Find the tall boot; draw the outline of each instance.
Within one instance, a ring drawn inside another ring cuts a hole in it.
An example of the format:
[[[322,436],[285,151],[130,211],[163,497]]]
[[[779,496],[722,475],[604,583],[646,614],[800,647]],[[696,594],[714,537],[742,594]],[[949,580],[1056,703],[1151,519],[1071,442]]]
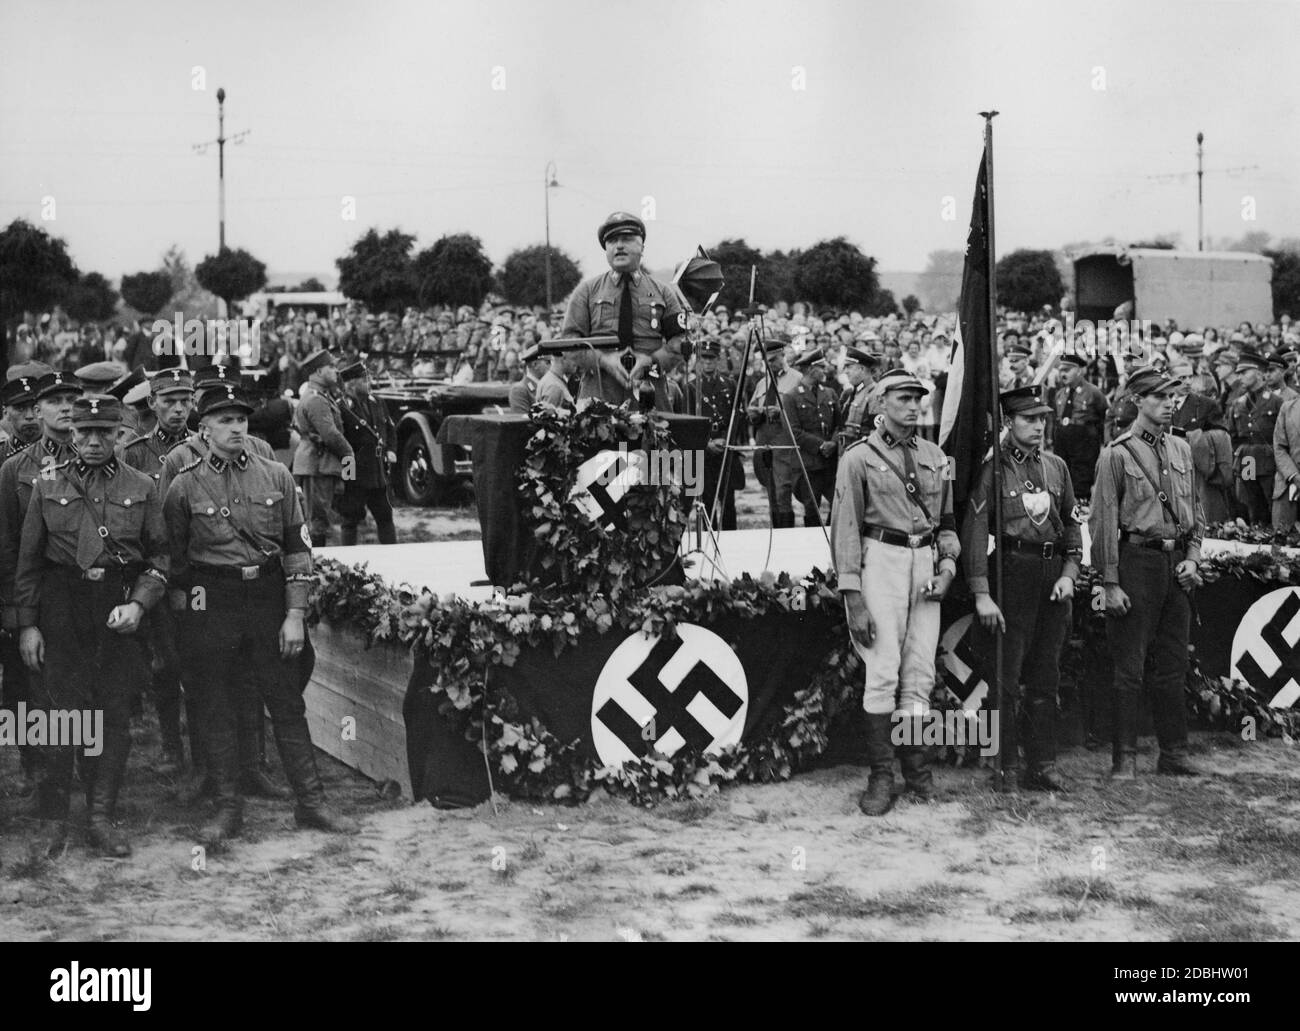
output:
[[[1000,776],[995,769],[992,786],[994,791],[1000,793],[1019,794],[1022,769],[1019,740],[1020,736],[1020,713],[1016,698],[1002,697],[1002,709],[997,710],[998,718]]]
[[[184,751],[181,736],[180,701],[179,682],[175,674],[165,671],[154,672],[152,682],[155,707],[158,715],[162,753],[160,762],[156,766],[157,772],[166,775],[174,775],[181,772],[184,767]]]
[[[1156,769],[1159,774],[1194,777],[1203,775],[1203,771],[1188,759],[1188,735],[1183,686],[1180,680],[1172,689],[1160,688],[1150,692],[1153,718],[1159,746],[1159,754]]]
[[[1117,690],[1113,692],[1114,725],[1111,779],[1115,781],[1135,781],[1137,777],[1137,738],[1139,695],[1136,691],[1128,692]]]
[[[1026,757],[1027,761],[1026,786],[1033,790],[1063,793],[1069,791],[1069,786],[1056,770],[1056,702],[1054,698],[1040,698],[1034,697],[1027,702],[1028,730],[1026,745]]]
[[[924,729],[923,717],[912,716],[907,718],[911,721],[911,744],[901,746],[898,750],[907,792],[911,794],[920,801],[930,801],[934,796],[933,774],[930,766],[930,746],[921,743]]]
[[[341,526],[341,546],[353,546],[357,545],[358,529],[357,525],[347,525],[345,524]]]
[[[205,719],[205,753],[216,803],[216,811],[212,819],[200,829],[200,839],[205,846],[216,850],[241,832],[243,820],[243,797],[239,789],[238,748],[236,729],[222,719],[219,726],[208,726]]]
[[[238,730],[240,765],[240,790],[246,796],[277,800],[286,800],[290,794],[274,782],[267,772],[266,760],[263,704],[259,696],[239,701]]]
[[[867,759],[870,770],[867,789],[860,795],[858,802],[860,810],[867,816],[880,816],[888,812],[893,802],[893,778],[894,746],[891,738],[892,726],[892,714],[877,714],[867,713],[865,717]]]
[[[40,822],[33,849],[41,858],[51,858],[63,852],[67,842],[70,807],[70,795],[66,786],[48,780],[42,780],[37,789],[37,812]]]
[[[295,820],[301,826],[336,833],[353,834],[360,830],[359,824],[326,803],[323,785],[316,764],[314,751],[305,717],[299,717],[272,722],[282,761],[296,799]]]
[[[389,545],[397,543],[396,529],[394,522],[390,520],[386,522],[378,523],[377,530],[378,540],[381,545]]]
[[[131,846],[125,831],[114,825],[121,786],[124,778],[130,743],[129,733],[123,731],[110,734],[87,789],[87,842],[93,848],[108,856],[123,858],[131,855]]]

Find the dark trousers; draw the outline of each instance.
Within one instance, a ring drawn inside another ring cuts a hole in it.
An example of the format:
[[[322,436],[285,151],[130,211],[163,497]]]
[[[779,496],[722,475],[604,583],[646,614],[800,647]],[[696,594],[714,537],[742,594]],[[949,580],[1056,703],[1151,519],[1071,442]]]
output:
[[[773,527],[779,527],[786,525],[780,517],[782,513],[778,501],[775,471],[775,453],[769,450],[756,450],[753,454],[755,477],[763,487],[767,498]],[[787,499],[787,508],[792,520],[793,514]]]
[[[196,571],[192,584],[204,588],[205,608],[198,611],[188,609],[177,617],[184,680],[197,702],[204,748],[219,800],[238,796],[239,726],[241,714],[259,710],[258,698],[269,712],[286,773],[303,803],[301,788],[305,780],[300,765],[312,762],[313,791],[321,790],[315,774],[300,680],[302,663],[281,660],[278,637],[285,615],[283,575],[278,573],[247,581],[205,575]]]
[[[793,477],[793,493],[803,507],[805,526],[820,526],[823,522],[820,505],[822,499],[833,503],[836,471],[834,467],[818,469],[807,469],[807,479],[796,462],[788,470],[787,474]]]
[[[703,463],[703,487],[699,499],[710,513],[710,519],[715,529],[736,530],[736,512],[735,503],[736,477],[734,473],[728,477],[718,501],[721,510],[720,518],[715,517],[713,505],[715,495],[724,467],[724,456],[716,456],[705,452]]]
[[[1137,753],[1138,708],[1144,684],[1150,699],[1153,720],[1161,753],[1178,758],[1186,754],[1188,733],[1184,699],[1191,612],[1190,596],[1178,586],[1173,571],[1186,555],[1181,551],[1162,552],[1120,543],[1119,583],[1130,599],[1131,609],[1124,617],[1107,616],[1107,639],[1114,666],[1114,762]]]
[[[1000,695],[999,731],[1004,770],[1019,767],[1019,716],[1022,700],[1026,719],[1025,757],[1030,769],[1040,769],[1053,763],[1056,757],[1055,723],[1060,675],[1060,656],[1071,625],[1072,602],[1051,602],[1051,590],[1061,575],[1064,558],[1058,555],[1048,559],[1025,552],[1007,551],[1002,558],[1004,588],[1001,593],[1001,607],[1007,627],[1003,639],[1003,672]],[[974,643],[975,656],[991,689],[995,679],[995,637],[976,624]],[[992,575],[996,556],[990,556],[989,568]]]
[[[153,702],[158,716],[161,740],[165,755],[174,755],[180,759],[181,741],[181,711],[182,701],[180,660],[175,641],[175,623],[173,614],[166,605],[158,605],[148,615],[146,623],[151,654],[150,671],[150,687]],[[191,754],[194,755],[195,721],[192,714],[189,721],[191,734]]]
[[[22,661],[17,646],[18,630],[0,635],[0,661],[3,665],[3,701],[0,708],[17,713],[19,704],[24,703],[30,708],[33,702],[32,682],[35,677]],[[21,762],[23,770],[28,773],[34,772],[38,759],[38,750],[32,746],[24,745],[21,749]]]
[[[113,805],[123,777],[130,746],[129,722],[131,698],[146,675],[140,636],[119,634],[106,626],[110,611],[126,599],[131,581],[111,571],[103,582],[85,581],[74,568],[51,566],[42,577],[38,625],[45,642],[45,659],[41,677],[33,679],[33,700],[38,708],[49,710],[103,710],[103,751],[87,765],[92,787],[98,781]],[[42,815],[66,815],[66,795],[70,789],[75,759],[74,745],[47,746],[42,761],[41,795],[43,810],[52,804],[63,806],[63,812]]]
[[[313,546],[319,547],[326,546],[332,519],[335,493],[341,477],[335,476],[299,476],[298,479],[302,492],[304,515],[308,524]]]
[[[1101,434],[1099,429],[1078,425],[1062,426],[1058,424],[1055,431],[1053,445],[1055,452],[1068,466],[1075,497],[1085,504],[1090,497],[1101,446]]]
[[[373,517],[381,544],[395,543],[396,539],[393,527],[394,515],[388,488],[384,486],[368,488],[358,486],[352,483],[345,483],[344,492],[337,498],[337,507],[341,520],[342,543],[346,545],[355,544],[358,530],[368,508]]]

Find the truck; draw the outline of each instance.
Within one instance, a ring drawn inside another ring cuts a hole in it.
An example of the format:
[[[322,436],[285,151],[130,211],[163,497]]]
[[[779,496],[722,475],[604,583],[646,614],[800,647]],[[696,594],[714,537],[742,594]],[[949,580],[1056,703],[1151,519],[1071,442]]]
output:
[[[1171,317],[1182,328],[1222,327],[1234,328],[1242,322],[1273,322],[1272,259],[1248,252],[1205,252],[1101,245],[1073,255],[1076,319],[1100,323],[1114,318],[1162,324]]]

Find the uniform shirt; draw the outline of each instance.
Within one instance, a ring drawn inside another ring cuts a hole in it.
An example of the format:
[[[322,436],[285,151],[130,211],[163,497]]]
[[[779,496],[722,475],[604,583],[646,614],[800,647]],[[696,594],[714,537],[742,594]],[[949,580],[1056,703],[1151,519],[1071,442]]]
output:
[[[551,369],[548,369],[540,381],[537,389],[536,400],[558,407],[574,404],[574,398],[565,381]]]
[[[383,403],[373,397],[365,398],[346,393],[339,407],[343,419],[345,435],[354,452],[356,460],[355,478],[345,481],[345,487],[356,487],[362,489],[374,489],[386,486],[388,482],[386,455],[393,447],[394,430]]]
[[[533,377],[531,373],[526,373],[523,379],[511,385],[508,394],[509,411],[527,415],[536,397],[540,380]]]
[[[229,462],[211,453],[183,467],[169,484],[162,508],[170,540],[172,579],[181,586],[187,584],[191,565],[235,567],[261,565],[279,555],[286,577],[286,607],[305,608],[312,569],[310,538],[292,475],[284,465],[242,451]],[[237,526],[254,539],[256,546],[240,533]],[[230,519],[222,514],[223,507],[230,512]]]
[[[165,500],[167,490],[173,478],[183,467],[208,454],[210,449],[208,445],[198,433],[192,433],[183,441],[170,450],[162,459],[159,483],[160,496]],[[249,453],[272,461],[276,461],[273,451],[268,442],[258,437],[250,435],[246,438],[246,449]]]
[[[1062,458],[1041,451],[1025,452],[1010,442],[1004,442],[1002,449],[1002,513],[1004,537],[1034,545],[1052,542],[1065,557],[1061,575],[1077,580],[1082,552],[1081,530],[1078,522],[1076,502],[1068,467]],[[970,496],[962,528],[961,547],[968,582],[973,593],[989,593],[988,565],[993,469],[992,456],[987,456],[979,480]],[[1049,511],[1038,521],[1027,512],[1025,494],[1047,493]]]
[[[1089,522],[1092,566],[1102,572],[1104,584],[1118,584],[1119,541],[1121,533],[1131,533],[1145,539],[1171,539],[1182,533],[1191,536],[1185,557],[1199,563],[1201,539],[1205,524],[1189,442],[1167,433],[1154,434],[1144,430],[1129,430],[1103,449],[1097,465]],[[1165,490],[1179,522],[1175,526],[1144,470]]]
[[[1285,402],[1280,411],[1275,425],[1273,447],[1277,478],[1275,484],[1274,496],[1278,498],[1284,497],[1287,492],[1287,485],[1294,481],[1300,480],[1300,464],[1296,463],[1300,455],[1300,399],[1294,398]]]
[[[822,384],[801,385],[791,392],[782,396],[781,403],[792,430],[794,441],[803,453],[805,467],[811,471],[834,467],[835,457],[822,456],[820,445],[832,440],[839,427],[839,412],[834,393]]]
[[[846,388],[841,402],[841,414],[840,423],[846,446],[869,434],[874,427],[874,419],[880,408],[880,399],[875,393],[875,384],[862,383]]]
[[[709,419],[709,439],[726,438],[735,388],[735,380],[716,372],[709,375],[699,375],[698,380],[694,378],[688,383],[687,404],[690,415],[698,411],[702,417]],[[697,405],[697,381],[699,400]]]
[[[122,464],[114,457],[101,467],[91,467],[77,459],[59,463],[37,479],[24,521],[15,579],[16,622],[21,628],[37,625],[42,573],[48,563],[88,570],[92,568],[119,569],[123,564],[143,565],[146,570],[137,577],[130,597],[148,610],[164,593],[170,561],[157,485],[148,475]]]
[[[766,408],[781,406],[781,397],[800,386],[803,377],[795,370],[787,369],[778,377],[775,385],[771,384],[770,379],[764,372],[755,383],[747,409],[751,424],[754,428],[755,444],[767,445],[790,442],[780,416],[768,421]]]
[[[833,556],[840,590],[861,590],[862,534],[864,524],[898,531],[911,535],[938,530],[938,550],[941,557],[957,559],[961,551],[953,514],[951,482],[947,477],[947,458],[938,446],[913,434],[897,440],[883,425],[845,451],[839,463],[834,504],[831,515]],[[937,524],[927,519],[906,491],[898,476],[883,463],[880,454],[906,476],[905,449],[910,452],[920,498]]]
[[[167,453],[186,441],[189,435],[183,427],[178,433],[170,434],[160,426],[151,433],[129,439],[119,447],[124,464],[150,476],[156,484],[161,484],[163,466]]]
[[[14,605],[14,584],[22,531],[32,492],[43,470],[75,457],[75,447],[70,443],[61,443],[44,435],[37,441],[20,450],[0,466],[0,601],[3,605],[3,622],[6,629],[17,629]]]
[[[1282,407],[1291,394],[1268,388],[1264,388],[1253,393],[1243,393],[1231,402],[1228,409],[1227,428],[1235,447],[1245,444],[1272,444],[1273,432]]]
[[[1083,379],[1073,386],[1057,388],[1053,401],[1056,427],[1078,426],[1100,432],[1105,422],[1108,406],[1105,396],[1099,388]]]
[[[627,274],[610,271],[579,283],[569,300],[559,337],[582,337],[618,334],[624,275],[631,275],[631,293],[634,305],[632,324],[633,348],[637,353],[652,354],[662,346],[663,341],[684,333],[686,329],[686,314],[675,290],[658,282],[640,270]]]
[[[355,455],[343,431],[343,419],[338,405],[333,398],[319,388],[300,400],[294,416],[294,426],[300,434],[300,443],[294,458],[293,474],[308,476],[340,476],[342,471],[342,460]]]

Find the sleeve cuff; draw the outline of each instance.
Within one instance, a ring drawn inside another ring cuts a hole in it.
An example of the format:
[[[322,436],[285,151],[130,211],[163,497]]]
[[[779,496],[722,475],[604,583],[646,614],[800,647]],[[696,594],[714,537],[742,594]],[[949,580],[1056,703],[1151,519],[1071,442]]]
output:
[[[166,592],[166,585],[154,576],[150,575],[141,575],[137,579],[128,601],[138,601],[146,611],[154,607]]]
[[[37,626],[38,610],[34,607],[29,608],[25,607],[20,607],[16,609],[15,618],[15,624],[13,629],[31,627]]]
[[[861,591],[861,575],[857,571],[840,573],[838,577],[838,588],[840,592],[851,591]]]
[[[1119,585],[1118,565],[1116,563],[1103,565],[1103,583],[1107,585],[1113,584]]]
[[[310,585],[307,581],[288,581],[285,586],[285,601],[287,609],[306,609],[308,605]]]
[[[968,579],[969,588],[972,594],[990,594],[989,578],[985,577],[975,577]]]

